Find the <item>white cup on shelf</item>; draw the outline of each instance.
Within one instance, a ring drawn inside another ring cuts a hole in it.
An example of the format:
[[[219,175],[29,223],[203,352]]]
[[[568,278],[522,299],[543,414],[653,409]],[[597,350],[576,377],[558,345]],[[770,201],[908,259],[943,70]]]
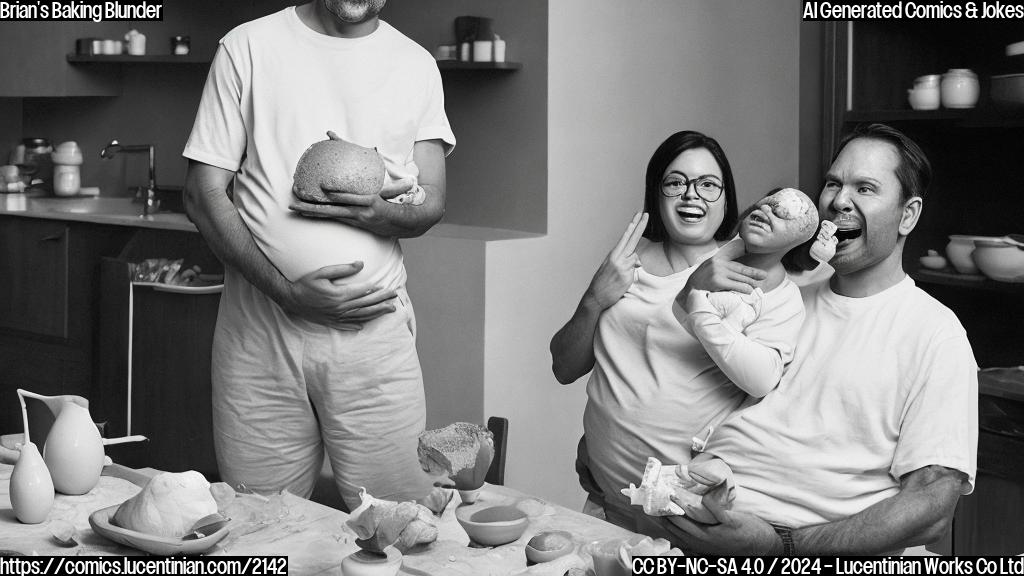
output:
[[[479,40],[473,42],[473,62],[489,62],[493,61],[493,43],[489,40]]]

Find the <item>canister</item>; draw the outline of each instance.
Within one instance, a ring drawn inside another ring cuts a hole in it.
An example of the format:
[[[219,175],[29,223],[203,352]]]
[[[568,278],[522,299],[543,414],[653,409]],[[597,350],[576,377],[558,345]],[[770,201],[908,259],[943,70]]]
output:
[[[974,107],[978,100],[980,91],[977,75],[969,69],[950,69],[942,76],[941,85],[941,100],[944,107],[953,109]]]
[[[491,62],[493,58],[492,54],[493,50],[493,44],[491,40],[475,40],[473,43],[473,62]]]

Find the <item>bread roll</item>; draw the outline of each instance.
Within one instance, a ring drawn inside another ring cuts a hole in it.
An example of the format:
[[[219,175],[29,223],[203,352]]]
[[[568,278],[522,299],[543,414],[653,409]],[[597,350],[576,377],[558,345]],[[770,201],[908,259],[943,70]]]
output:
[[[154,476],[138,494],[121,504],[112,518],[112,523],[123,528],[152,535],[174,538],[184,536],[198,520],[218,511],[216,502],[210,491],[210,485],[200,473],[195,471],[188,471],[180,473],[162,473]]]
[[[392,545],[403,552],[416,545],[434,542],[439,534],[435,518],[430,510],[423,506],[414,502],[396,502],[377,499],[362,489],[360,491],[361,505],[353,511],[346,523],[356,534],[358,538],[356,544],[364,549],[382,554],[384,549]]]

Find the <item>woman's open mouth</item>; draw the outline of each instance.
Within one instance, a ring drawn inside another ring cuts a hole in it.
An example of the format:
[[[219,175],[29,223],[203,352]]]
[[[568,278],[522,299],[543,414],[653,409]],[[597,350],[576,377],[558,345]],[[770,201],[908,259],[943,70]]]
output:
[[[677,209],[677,212],[682,220],[689,223],[695,223],[701,221],[706,215],[706,210],[696,206],[683,206]]]

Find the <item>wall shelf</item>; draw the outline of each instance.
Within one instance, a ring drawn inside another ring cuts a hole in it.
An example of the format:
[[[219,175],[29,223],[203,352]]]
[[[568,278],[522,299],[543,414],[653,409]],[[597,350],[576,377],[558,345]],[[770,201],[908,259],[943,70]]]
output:
[[[1024,108],[1008,109],[982,108],[970,109],[942,109],[925,111],[905,109],[848,110],[842,115],[845,123],[877,122],[942,122],[961,127],[994,127],[999,128],[1024,126]]]
[[[174,64],[207,64],[211,62],[210,58],[193,54],[185,55],[177,55],[165,54],[136,56],[132,55],[90,55],[68,54],[66,58],[69,63],[78,64],[106,63],[129,64],[149,63]]]
[[[510,71],[522,69],[522,63],[516,62],[469,62],[453,60],[437,60],[438,69],[442,71],[451,70],[489,70]]]
[[[932,270],[923,268],[909,272],[910,276],[918,283],[934,284],[976,290],[992,291],[1006,293],[1014,293],[1024,295],[1024,283],[1016,283],[995,281],[981,276],[959,274],[952,270]]]

